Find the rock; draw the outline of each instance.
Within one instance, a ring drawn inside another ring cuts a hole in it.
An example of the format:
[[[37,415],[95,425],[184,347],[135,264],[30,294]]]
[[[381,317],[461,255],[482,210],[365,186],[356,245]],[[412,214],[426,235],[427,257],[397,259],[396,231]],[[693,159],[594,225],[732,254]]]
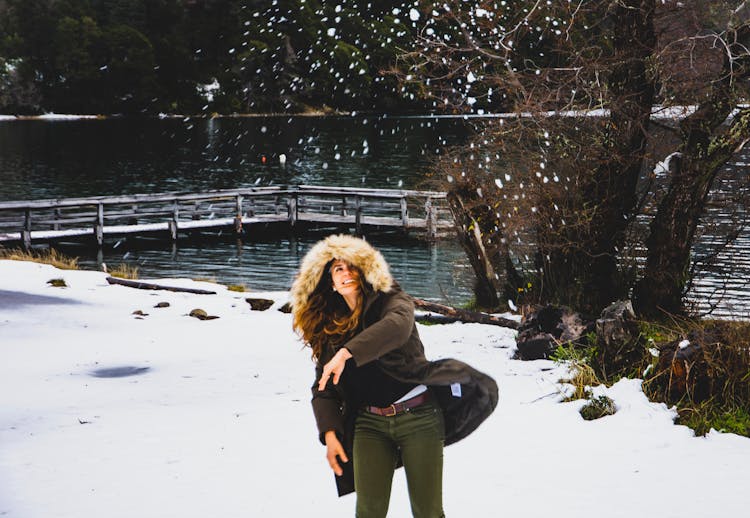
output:
[[[600,318],[596,322],[596,330],[598,343],[610,346],[630,341],[634,338],[634,333],[637,333],[637,325],[635,322],[635,313],[631,301],[628,300],[624,301],[616,301],[602,311]]]
[[[159,302],[153,307],[156,308],[163,308],[170,307],[170,303],[168,302]]]
[[[206,311],[202,309],[196,308],[198,309],[193,309],[189,314],[189,316],[196,318],[200,320],[210,320],[220,318],[217,316],[208,315]]]
[[[588,332],[593,324],[584,322],[580,314],[573,312],[564,312],[561,316],[561,321],[557,324],[556,329],[561,331],[559,338],[560,342],[577,341]]]
[[[547,333],[537,333],[537,334],[524,336],[522,340],[520,333],[517,343],[517,358],[525,361],[528,360],[547,359],[556,348],[557,344],[554,337]]]
[[[561,321],[563,314],[563,308],[552,306],[545,306],[535,313],[532,313],[527,321],[543,332],[553,334]]]
[[[248,298],[244,299],[250,304],[252,310],[260,311],[264,311],[270,308],[274,303],[274,301],[270,299],[256,298]]]
[[[145,313],[141,310],[136,310],[132,312],[132,315],[143,316],[148,316],[148,313]]]
[[[277,310],[281,311],[283,313],[289,314],[292,311],[291,304],[287,302]]]
[[[560,344],[568,342],[577,342],[593,327],[593,323],[587,323],[579,314],[566,307],[546,306],[525,316],[519,330],[517,341],[517,358],[523,360],[548,359]]]
[[[638,325],[632,305],[629,300],[614,302],[602,311],[600,318],[596,320],[596,341],[598,349],[598,367],[605,379],[627,374],[637,368],[643,358],[644,346],[640,338]]]

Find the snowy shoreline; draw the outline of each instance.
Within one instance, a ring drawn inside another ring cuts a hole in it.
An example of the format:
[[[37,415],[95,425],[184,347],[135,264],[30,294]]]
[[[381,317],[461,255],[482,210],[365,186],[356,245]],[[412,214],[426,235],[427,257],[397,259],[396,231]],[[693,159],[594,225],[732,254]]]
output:
[[[189,114],[160,113],[149,117],[163,119],[223,118],[301,117],[355,117],[361,115],[370,117],[396,119],[425,118],[452,118],[456,119],[495,118],[505,119],[520,117],[530,117],[536,114],[515,112],[485,113],[447,114],[438,113],[416,114],[401,114],[345,112],[319,111],[292,113],[271,112],[267,113],[233,113],[223,114],[215,113]],[[113,114],[68,114],[46,113],[39,115],[22,115],[0,114],[0,121],[43,120],[57,121],[66,120],[104,120],[116,118],[129,118],[125,115]],[[693,113],[698,107],[694,106],[678,106],[664,107],[656,105],[652,108],[652,119],[681,119]],[[608,115],[608,110],[602,109],[592,109],[590,110],[573,110],[544,112],[535,115],[571,117],[602,117]],[[739,105],[738,108],[744,108],[748,105]]]
[[[313,371],[309,353],[292,332],[290,316],[276,310],[287,300],[286,292],[234,293],[219,285],[182,279],[147,279],[165,285],[212,289],[216,296],[141,290],[107,284],[102,272],[60,270],[48,265],[0,259],[0,516],[13,518],[58,517],[141,517],[353,516],[354,498],[338,499],[308,403]],[[515,333],[507,328],[457,323],[418,327],[430,358],[457,357],[494,376],[500,386],[500,403],[495,413],[471,436],[445,450],[445,511],[451,517],[633,517],[647,513],[665,517],[706,517],[717,513],[743,515],[746,511],[745,485],[750,457],[750,438],[712,432],[704,438],[673,424],[674,410],[645,399],[638,380],[624,380],[607,389],[597,388],[615,401],[618,413],[595,421],[584,421],[577,412],[584,401],[561,403],[563,367],[548,361],[514,361]],[[409,515],[403,472],[396,473],[389,517]],[[251,311],[245,297],[267,297],[276,302],[268,312]],[[196,307],[220,318],[202,321],[187,315]],[[47,282],[64,278],[67,288],[55,288]]]

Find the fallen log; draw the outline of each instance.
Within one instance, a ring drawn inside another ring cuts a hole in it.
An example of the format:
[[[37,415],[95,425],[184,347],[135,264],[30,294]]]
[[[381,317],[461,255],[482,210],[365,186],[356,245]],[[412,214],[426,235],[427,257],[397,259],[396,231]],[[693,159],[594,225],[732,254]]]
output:
[[[496,325],[513,329],[518,329],[520,324],[517,321],[493,315],[486,313],[460,309],[431,302],[416,298],[413,298],[414,303],[417,308],[432,312],[441,314],[461,322],[470,323],[476,323]]]
[[[148,290],[164,290],[176,292],[185,292],[195,294],[216,294],[216,292],[202,289],[189,288],[166,286],[155,284],[118,278],[109,276],[106,279],[109,284],[121,285],[133,288]]]
[[[454,317],[450,317],[442,315],[430,313],[423,314],[415,314],[415,321],[425,324],[447,324],[461,321],[459,319]]]

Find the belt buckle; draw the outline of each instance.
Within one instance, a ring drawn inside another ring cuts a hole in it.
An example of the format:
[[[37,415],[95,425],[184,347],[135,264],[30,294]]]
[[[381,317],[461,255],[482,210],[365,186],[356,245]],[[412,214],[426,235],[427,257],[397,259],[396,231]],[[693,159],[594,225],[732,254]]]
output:
[[[391,417],[396,415],[398,413],[394,404],[392,404],[385,408],[388,410],[392,408],[393,409],[393,413],[385,413],[384,415],[387,417]]]

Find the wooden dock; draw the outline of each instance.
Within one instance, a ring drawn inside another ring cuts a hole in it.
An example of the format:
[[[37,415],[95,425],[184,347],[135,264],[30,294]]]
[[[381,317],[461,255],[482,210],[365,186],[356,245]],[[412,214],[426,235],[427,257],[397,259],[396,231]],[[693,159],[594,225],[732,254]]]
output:
[[[313,186],[264,187],[189,193],[170,193],[0,202],[0,243],[18,243],[29,249],[33,243],[90,238],[101,247],[106,237],[120,237],[129,235],[154,234],[177,240],[183,234],[209,230],[220,231],[228,229],[238,234],[250,233],[255,225],[286,224],[293,228],[311,226],[352,228],[360,235],[365,229],[380,228],[400,229],[406,233],[416,233],[430,240],[453,230],[453,222],[444,192]]]

